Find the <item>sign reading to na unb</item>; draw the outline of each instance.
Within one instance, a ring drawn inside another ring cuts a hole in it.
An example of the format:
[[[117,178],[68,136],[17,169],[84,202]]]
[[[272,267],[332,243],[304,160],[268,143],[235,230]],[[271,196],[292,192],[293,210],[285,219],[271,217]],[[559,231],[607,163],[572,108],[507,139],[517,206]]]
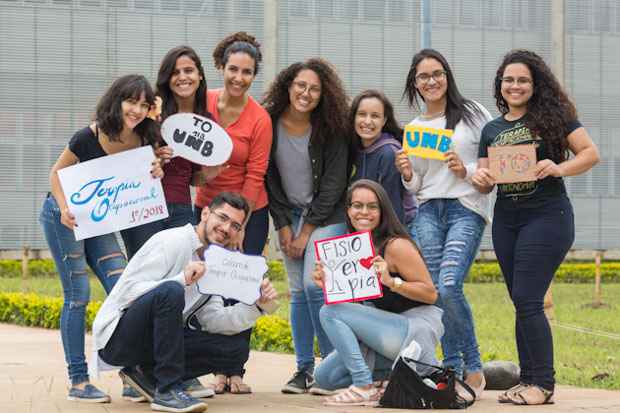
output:
[[[406,154],[422,158],[441,160],[445,160],[445,153],[449,151],[452,143],[453,130],[447,129],[440,129],[425,127],[417,125],[407,125],[404,130],[403,147]]]
[[[224,164],[229,158],[232,152],[233,146],[232,141],[226,131],[214,121],[199,115],[191,113],[180,113],[167,117],[161,128],[163,138],[166,142],[173,150],[175,156],[180,156],[195,163],[206,166],[214,166]]]

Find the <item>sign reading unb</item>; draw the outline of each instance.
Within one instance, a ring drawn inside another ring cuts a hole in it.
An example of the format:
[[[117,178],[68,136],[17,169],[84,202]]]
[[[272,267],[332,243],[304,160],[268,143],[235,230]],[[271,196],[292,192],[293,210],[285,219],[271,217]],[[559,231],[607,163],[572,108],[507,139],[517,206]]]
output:
[[[161,129],[163,138],[166,142],[174,151],[174,156],[180,156],[200,165],[213,166],[224,164],[230,157],[233,147],[232,141],[224,129],[212,120],[192,113],[180,113],[168,117],[163,123]]]
[[[452,143],[453,130],[447,129],[440,129],[425,127],[417,125],[407,125],[404,130],[403,147],[406,154],[422,158],[444,160],[445,158],[445,153],[449,151]]]

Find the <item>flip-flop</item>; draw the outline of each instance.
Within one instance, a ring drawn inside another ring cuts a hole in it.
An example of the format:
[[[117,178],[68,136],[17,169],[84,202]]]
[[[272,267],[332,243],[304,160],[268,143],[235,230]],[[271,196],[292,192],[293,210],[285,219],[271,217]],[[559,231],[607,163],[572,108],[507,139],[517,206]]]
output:
[[[237,382],[229,381],[229,392],[232,394],[251,394],[252,392],[251,387],[243,382]]]
[[[535,405],[554,404],[553,396],[554,392],[543,388],[539,386],[535,385],[531,385],[524,388],[517,392],[509,394],[510,402],[516,405]]]
[[[221,376],[225,378],[224,379],[223,381],[218,380],[216,374],[216,380],[214,384],[213,382],[213,387],[215,394],[223,394],[228,391],[230,390],[230,388],[228,382],[228,378],[224,376]]]

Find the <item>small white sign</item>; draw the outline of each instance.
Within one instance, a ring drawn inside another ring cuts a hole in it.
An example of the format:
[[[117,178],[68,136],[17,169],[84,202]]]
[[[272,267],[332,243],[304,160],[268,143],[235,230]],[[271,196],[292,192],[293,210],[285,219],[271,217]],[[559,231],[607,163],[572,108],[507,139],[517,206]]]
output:
[[[74,229],[76,241],[118,231],[169,217],[160,179],[153,178],[150,173],[155,156],[150,145],[139,148],[87,161],[59,170],[58,175],[69,210],[75,217],[77,225]]]
[[[232,298],[249,305],[254,304],[260,297],[260,286],[264,275],[268,269],[265,258],[261,256],[245,255],[237,251],[233,251],[214,245],[210,245],[204,254],[206,272],[197,282],[199,292],[206,295],[219,295],[225,298]]]
[[[326,304],[331,304],[345,302],[360,301],[382,297],[382,286],[372,265],[372,260],[375,255],[370,233],[366,231],[315,241],[315,251],[317,259],[322,262],[325,273],[324,288]]]
[[[214,166],[223,164],[229,159],[232,152],[233,146],[232,140],[224,129],[212,120],[192,113],[178,113],[167,118],[163,123],[161,129],[163,138],[166,142],[173,150],[175,156],[180,156],[197,164],[208,166]]]

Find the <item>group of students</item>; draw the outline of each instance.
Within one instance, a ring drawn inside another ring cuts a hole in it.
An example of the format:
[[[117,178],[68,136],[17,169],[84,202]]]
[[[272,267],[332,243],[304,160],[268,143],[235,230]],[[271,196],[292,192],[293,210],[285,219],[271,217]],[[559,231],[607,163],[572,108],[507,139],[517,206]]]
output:
[[[150,259],[157,243],[185,228],[187,240],[194,236],[187,224],[197,225],[198,241],[184,243],[190,250],[170,268],[156,272],[155,279],[166,280],[181,271],[185,294],[205,269],[197,267],[195,252],[211,243],[260,255],[266,242],[271,214],[288,275],[290,294],[290,317],[297,369],[281,391],[328,395],[327,405],[376,405],[393,363],[402,348],[414,341],[421,345],[420,360],[434,364],[436,345],[441,342],[444,366],[452,367],[480,396],[485,385],[472,313],[463,291],[463,283],[476,256],[485,226],[491,222],[489,193],[497,186],[492,228],[494,249],[516,310],[515,332],[521,369],[520,384],[500,395],[499,401],[517,404],[553,403],[554,380],[552,335],[543,311],[543,296],[574,239],[574,217],[562,177],[584,173],[599,161],[598,150],[578,120],[575,108],[544,61],[530,50],[513,50],[505,56],[494,77],[494,96],[501,116],[493,120],[485,107],[460,95],[452,70],[443,55],[432,49],[421,50],[413,58],[402,95],[421,113],[411,123],[418,126],[452,130],[452,144],[443,161],[410,157],[401,149],[402,131],[389,100],[378,90],[365,90],[350,103],[342,82],[333,66],[319,57],[292,64],[278,73],[259,104],[247,93],[261,66],[261,48],[254,37],[241,31],[222,39],[213,52],[215,67],[223,73],[223,89],[207,90],[204,69],[196,52],[185,45],[170,50],[162,60],[154,92],[143,76],[131,75],[118,78],[98,103],[93,123],[75,134],[50,172],[51,192],[44,204],[40,219],[62,282],[65,299],[61,319],[61,335],[71,383],[70,399],[109,401],[109,397],[90,384],[84,353],[85,308],[90,298],[86,266],[90,266],[111,297],[130,296],[115,313],[126,314],[139,300],[167,300],[150,296],[152,287],[126,292],[132,276],[140,278],[139,262]],[[76,223],[67,206],[56,172],[63,167],[145,145],[152,145],[157,156],[151,174],[162,181],[170,217],[164,220],[121,231],[129,266],[113,233],[75,242],[72,230]],[[313,241],[360,230],[370,231],[378,254],[372,263],[384,288],[383,297],[357,304],[324,305],[322,264],[315,259]],[[147,391],[135,375],[146,367],[135,358],[115,358],[99,345],[99,358],[123,362],[126,396],[156,400],[151,407],[171,411],[198,411],[205,407],[187,395],[202,374],[215,373],[214,391],[250,392],[242,378],[247,355],[238,358],[238,362],[198,368],[186,353],[185,372],[164,373],[165,358],[152,357],[152,382],[156,389]],[[212,119],[225,129],[233,141],[233,153],[225,165],[205,168],[177,156],[162,141],[157,126],[170,115],[189,111]],[[488,147],[536,143],[536,182],[497,185],[489,168]],[[246,355],[253,321],[264,311],[260,309],[227,335],[235,335]],[[220,300],[218,312],[245,306],[232,300]],[[314,338],[318,340],[321,362],[315,369]],[[264,302],[273,301],[272,286],[266,284]],[[156,104],[156,95],[161,99],[161,113],[148,113]],[[190,185],[198,189],[192,206]],[[176,287],[157,294],[179,294]],[[189,330],[186,307],[182,317]],[[207,334],[221,334],[199,326]],[[184,352],[182,343],[174,351]]]

